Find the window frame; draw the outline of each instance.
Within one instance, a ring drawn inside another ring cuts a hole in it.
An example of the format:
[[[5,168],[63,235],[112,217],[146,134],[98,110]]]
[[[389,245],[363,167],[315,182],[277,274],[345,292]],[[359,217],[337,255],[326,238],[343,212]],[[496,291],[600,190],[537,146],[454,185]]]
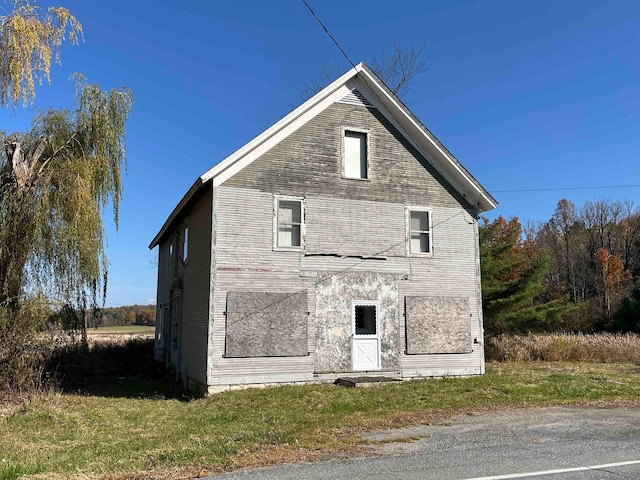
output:
[[[283,195],[274,195],[273,206],[273,232],[272,247],[274,251],[304,251],[305,247],[306,225],[306,206],[304,197],[299,197]],[[300,206],[301,221],[300,226],[300,246],[279,246],[278,242],[279,236],[279,228],[280,224],[279,219],[279,201],[299,202]]]
[[[412,257],[433,257],[433,217],[432,208],[420,206],[405,206],[405,216],[406,230],[405,234],[406,238],[406,255]],[[428,233],[428,252],[411,252],[411,235],[414,231],[411,228],[411,212],[424,212],[428,213],[428,231],[422,230],[415,230],[417,232],[424,233],[422,232]]]
[[[371,157],[370,134],[370,130],[356,127],[343,126],[341,130],[341,177],[348,180],[367,181],[371,181]],[[351,177],[346,175],[346,144],[345,139],[348,132],[356,133],[365,135],[366,161],[366,177]]]
[[[182,234],[181,256],[180,257],[184,266],[188,263],[189,258],[188,253],[189,255],[189,218],[187,217],[183,225]]]

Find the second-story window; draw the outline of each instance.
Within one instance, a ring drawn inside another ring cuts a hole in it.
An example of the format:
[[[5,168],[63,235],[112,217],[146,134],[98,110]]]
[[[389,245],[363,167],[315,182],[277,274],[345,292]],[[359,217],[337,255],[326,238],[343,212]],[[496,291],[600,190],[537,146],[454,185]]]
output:
[[[186,262],[188,258],[188,254],[189,232],[189,224],[188,220],[185,222],[183,240],[182,261]]]
[[[275,246],[279,248],[292,248],[297,249],[302,248],[303,243],[304,223],[304,208],[302,199],[282,197],[283,198],[276,198],[276,225]]]
[[[345,129],[343,135],[343,172],[345,178],[358,179],[369,179],[368,137],[368,132]]]
[[[412,207],[407,209],[408,235],[408,253],[412,255],[430,255],[432,251],[431,224],[431,213],[428,208]]]

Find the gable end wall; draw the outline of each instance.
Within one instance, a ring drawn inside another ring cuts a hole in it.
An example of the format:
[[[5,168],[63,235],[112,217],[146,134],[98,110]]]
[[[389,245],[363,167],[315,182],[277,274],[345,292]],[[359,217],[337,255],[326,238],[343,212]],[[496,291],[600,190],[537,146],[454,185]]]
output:
[[[387,202],[404,204],[471,208],[470,204],[444,180],[434,167],[417,152],[413,147],[377,109],[339,103],[334,103],[223,184],[225,186],[254,189],[273,193],[300,196],[316,196]],[[342,129],[348,127],[369,130],[370,179],[365,180],[342,179]]]

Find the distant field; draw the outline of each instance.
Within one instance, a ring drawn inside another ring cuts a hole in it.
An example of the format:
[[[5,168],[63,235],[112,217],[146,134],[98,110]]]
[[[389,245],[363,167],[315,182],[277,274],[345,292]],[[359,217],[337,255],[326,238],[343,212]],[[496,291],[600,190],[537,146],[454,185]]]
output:
[[[145,334],[154,333],[155,327],[153,326],[129,325],[125,326],[119,326],[99,327],[96,329],[90,328],[86,331],[89,335],[112,334]]]

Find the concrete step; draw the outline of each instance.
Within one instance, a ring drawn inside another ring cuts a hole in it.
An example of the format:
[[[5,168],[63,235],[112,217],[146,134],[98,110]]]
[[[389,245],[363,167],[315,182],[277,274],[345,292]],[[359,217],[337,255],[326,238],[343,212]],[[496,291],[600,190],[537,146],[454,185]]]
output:
[[[385,376],[358,376],[356,377],[341,377],[335,380],[334,384],[343,386],[351,388],[356,387],[366,387],[374,385],[378,385],[384,383],[402,382],[401,378],[397,378]]]

